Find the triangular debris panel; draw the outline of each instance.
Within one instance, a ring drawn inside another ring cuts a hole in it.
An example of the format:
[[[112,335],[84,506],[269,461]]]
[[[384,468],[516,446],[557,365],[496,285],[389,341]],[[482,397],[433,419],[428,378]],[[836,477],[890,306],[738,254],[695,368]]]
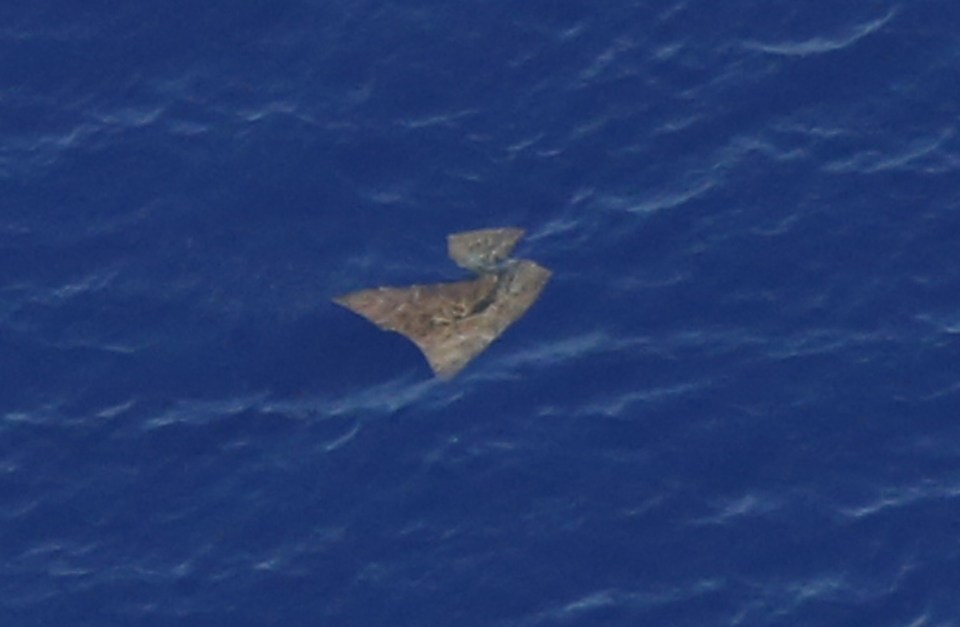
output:
[[[449,256],[460,266],[479,274],[474,280],[403,287],[383,287],[359,291],[334,298],[335,302],[366,318],[381,328],[403,334],[421,349],[437,377],[448,379],[456,374],[527,311],[539,296],[552,273],[530,260],[510,259],[510,253],[525,231],[517,228],[495,228],[453,234],[448,237]]]

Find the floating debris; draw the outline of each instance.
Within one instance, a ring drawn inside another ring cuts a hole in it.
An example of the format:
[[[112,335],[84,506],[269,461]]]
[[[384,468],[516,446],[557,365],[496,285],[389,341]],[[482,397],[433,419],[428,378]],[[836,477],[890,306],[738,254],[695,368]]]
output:
[[[415,343],[425,356],[436,376],[447,380],[456,374],[527,311],[540,295],[551,274],[549,270],[529,260],[511,259],[510,254],[525,231],[518,228],[494,228],[459,233],[448,236],[448,255],[460,266],[477,274],[474,280],[403,287],[382,287],[364,290],[337,297],[333,301],[366,318],[382,329],[400,333]]]

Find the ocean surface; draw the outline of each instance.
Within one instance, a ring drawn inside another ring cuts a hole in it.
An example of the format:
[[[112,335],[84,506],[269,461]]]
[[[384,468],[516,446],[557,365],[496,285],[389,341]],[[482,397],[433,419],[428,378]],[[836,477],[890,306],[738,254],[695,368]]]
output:
[[[551,1],[221,0],[186,2],[28,0],[3,3],[0,17],[0,626],[227,626],[940,626],[960,624],[960,6],[954,0],[743,0]],[[517,253],[552,269],[553,278],[532,310],[453,380],[436,381],[416,346],[331,303],[332,296],[363,288],[465,278],[446,257],[445,236],[494,225],[528,229]]]

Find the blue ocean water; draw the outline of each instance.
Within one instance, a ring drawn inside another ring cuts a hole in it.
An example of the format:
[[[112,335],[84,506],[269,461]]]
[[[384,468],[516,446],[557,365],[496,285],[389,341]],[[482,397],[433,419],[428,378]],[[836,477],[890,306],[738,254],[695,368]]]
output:
[[[489,2],[293,1],[127,2],[34,0],[0,7],[0,489],[0,625],[226,625],[960,625],[960,156],[960,5],[942,0],[831,2],[650,0]],[[531,311],[452,382],[435,381],[416,347],[331,304],[331,296],[376,285],[449,280],[464,276],[444,257],[446,233],[491,225],[528,228],[519,253],[552,269],[554,278]]]

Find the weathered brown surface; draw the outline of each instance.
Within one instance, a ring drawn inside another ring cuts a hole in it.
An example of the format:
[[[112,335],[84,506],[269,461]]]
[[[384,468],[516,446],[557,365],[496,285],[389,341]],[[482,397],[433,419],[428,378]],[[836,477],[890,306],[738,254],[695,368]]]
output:
[[[523,234],[522,229],[506,228],[465,232],[448,236],[449,256],[461,266],[480,274],[475,280],[404,287],[385,287],[363,290],[335,298],[335,302],[366,318],[381,328],[402,334],[419,346],[437,377],[451,378],[527,311],[539,296],[552,273],[530,260],[509,260],[509,254]]]
[[[472,271],[480,273],[492,270],[507,260],[516,244],[524,234],[524,230],[517,228],[496,228],[471,231],[448,235],[448,254],[459,266]]]

